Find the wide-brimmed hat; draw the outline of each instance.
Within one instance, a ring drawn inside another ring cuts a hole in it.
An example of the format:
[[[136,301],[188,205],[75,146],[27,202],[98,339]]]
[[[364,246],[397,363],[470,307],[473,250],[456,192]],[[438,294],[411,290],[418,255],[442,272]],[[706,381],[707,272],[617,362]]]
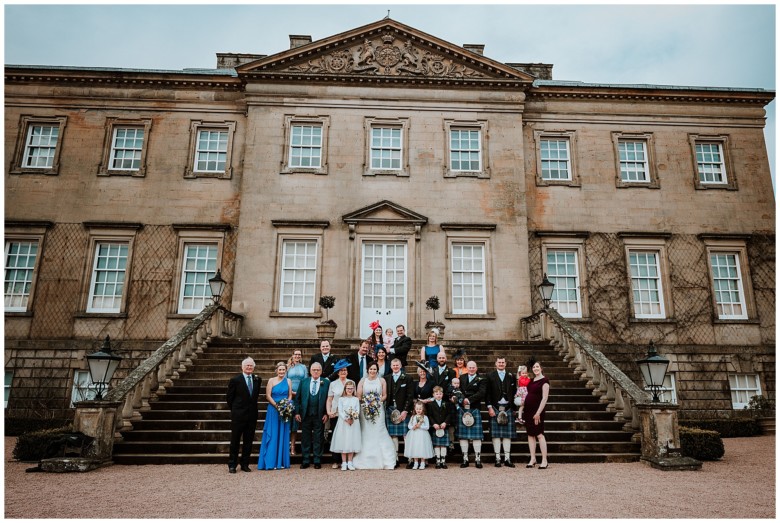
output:
[[[415,361],[415,365],[419,368],[423,370],[427,373],[431,373],[431,369],[428,366],[426,361]]]
[[[350,362],[346,359],[341,359],[335,363],[334,367],[334,371],[338,371],[344,368],[351,366],[351,362]]]

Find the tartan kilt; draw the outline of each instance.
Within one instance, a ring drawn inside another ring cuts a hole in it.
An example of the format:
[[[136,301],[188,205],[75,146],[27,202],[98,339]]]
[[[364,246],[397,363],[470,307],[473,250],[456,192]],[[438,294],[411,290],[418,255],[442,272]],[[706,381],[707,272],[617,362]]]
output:
[[[448,429],[444,429],[444,436],[438,438],[435,434],[435,430],[430,431],[433,447],[440,446],[449,446],[450,442],[449,437],[449,433]]]
[[[462,440],[466,439],[471,440],[483,440],[483,430],[480,409],[465,409],[459,408],[457,412],[458,418],[458,438]],[[475,422],[471,427],[467,427],[463,424],[462,417],[463,413],[468,410],[474,417]]]
[[[407,420],[401,422],[397,424],[393,424],[391,420],[391,414],[394,409],[391,407],[386,408],[386,424],[388,432],[391,437],[401,437],[405,436],[408,431]]]
[[[499,425],[497,422],[497,416],[490,418],[490,432],[492,438],[515,438],[517,435],[517,430],[515,424],[515,415],[511,410],[507,410],[508,422],[506,425]]]

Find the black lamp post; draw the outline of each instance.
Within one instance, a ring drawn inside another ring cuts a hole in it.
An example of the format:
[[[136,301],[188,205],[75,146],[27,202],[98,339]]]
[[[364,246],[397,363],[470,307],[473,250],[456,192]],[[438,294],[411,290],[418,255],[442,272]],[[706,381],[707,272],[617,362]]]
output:
[[[122,358],[121,356],[112,353],[109,336],[106,337],[100,350],[86,356],[89,368],[90,376],[92,383],[96,385],[97,391],[95,399],[99,400],[103,399],[103,393],[107,388]]]
[[[538,287],[543,303],[544,309],[548,308],[552,297],[553,291],[555,285],[548,280],[546,273],[544,273],[542,283]]]
[[[653,395],[652,402],[660,402],[658,392],[662,387],[669,364],[669,360],[659,355],[656,350],[653,342],[651,341],[648,348],[648,352],[646,357],[636,362],[639,367],[645,382]]]
[[[226,285],[226,281],[222,279],[221,275],[221,271],[218,269],[214,277],[209,279],[209,283],[214,303],[218,304],[221,298],[223,292]]]

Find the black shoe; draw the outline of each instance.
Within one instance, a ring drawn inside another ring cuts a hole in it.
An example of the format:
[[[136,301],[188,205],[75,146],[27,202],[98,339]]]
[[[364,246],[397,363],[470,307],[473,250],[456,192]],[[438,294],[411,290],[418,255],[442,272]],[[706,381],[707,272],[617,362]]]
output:
[[[398,469],[400,466],[399,462],[396,461],[394,468],[394,469]]]
[[[460,468],[465,468],[469,467],[469,462],[467,461],[465,461],[461,463]]]
[[[435,469],[441,469],[441,465],[438,461],[435,466]]]
[[[448,469],[448,467],[445,462],[442,462],[441,466],[439,467],[442,469]]]
[[[530,463],[526,465],[526,468],[534,468],[535,464],[536,465],[535,461],[534,463]]]
[[[500,461],[496,461],[495,463],[495,467],[498,468],[500,468],[502,465]]]
[[[251,468],[250,470],[249,466],[243,465],[240,467],[243,472],[251,472]]]
[[[411,460],[408,464],[407,462],[406,469],[412,469],[414,465],[414,464]]]
[[[511,461],[507,460],[505,460],[503,464],[504,464],[504,466],[511,468],[515,468],[515,466]]]
[[[237,472],[236,468],[234,467],[229,467],[229,473],[234,474]]]
[[[300,469],[306,469],[310,467],[309,463],[303,463],[302,465],[301,463]]]
[[[539,466],[538,469],[547,469],[548,467],[548,465],[543,465],[545,466]]]
[[[483,468],[483,464],[482,466],[481,461],[476,461],[476,463],[475,465],[477,469],[481,469]]]
[[[315,463],[314,465],[314,469],[321,469],[321,464],[319,463]]]

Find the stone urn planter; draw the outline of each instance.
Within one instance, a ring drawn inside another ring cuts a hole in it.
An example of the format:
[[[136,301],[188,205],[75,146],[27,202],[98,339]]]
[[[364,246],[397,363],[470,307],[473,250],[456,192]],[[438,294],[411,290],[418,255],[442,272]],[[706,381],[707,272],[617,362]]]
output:
[[[318,339],[331,341],[334,339],[337,326],[335,321],[328,319],[328,312],[335,304],[335,297],[324,295],[319,298],[319,305],[325,310],[326,316],[326,320],[316,325]]]
[[[764,435],[775,435],[776,432],[775,427],[776,416],[775,405],[773,401],[761,395],[753,395],[750,399],[746,409],[750,411],[753,417],[757,422],[761,428]]]

